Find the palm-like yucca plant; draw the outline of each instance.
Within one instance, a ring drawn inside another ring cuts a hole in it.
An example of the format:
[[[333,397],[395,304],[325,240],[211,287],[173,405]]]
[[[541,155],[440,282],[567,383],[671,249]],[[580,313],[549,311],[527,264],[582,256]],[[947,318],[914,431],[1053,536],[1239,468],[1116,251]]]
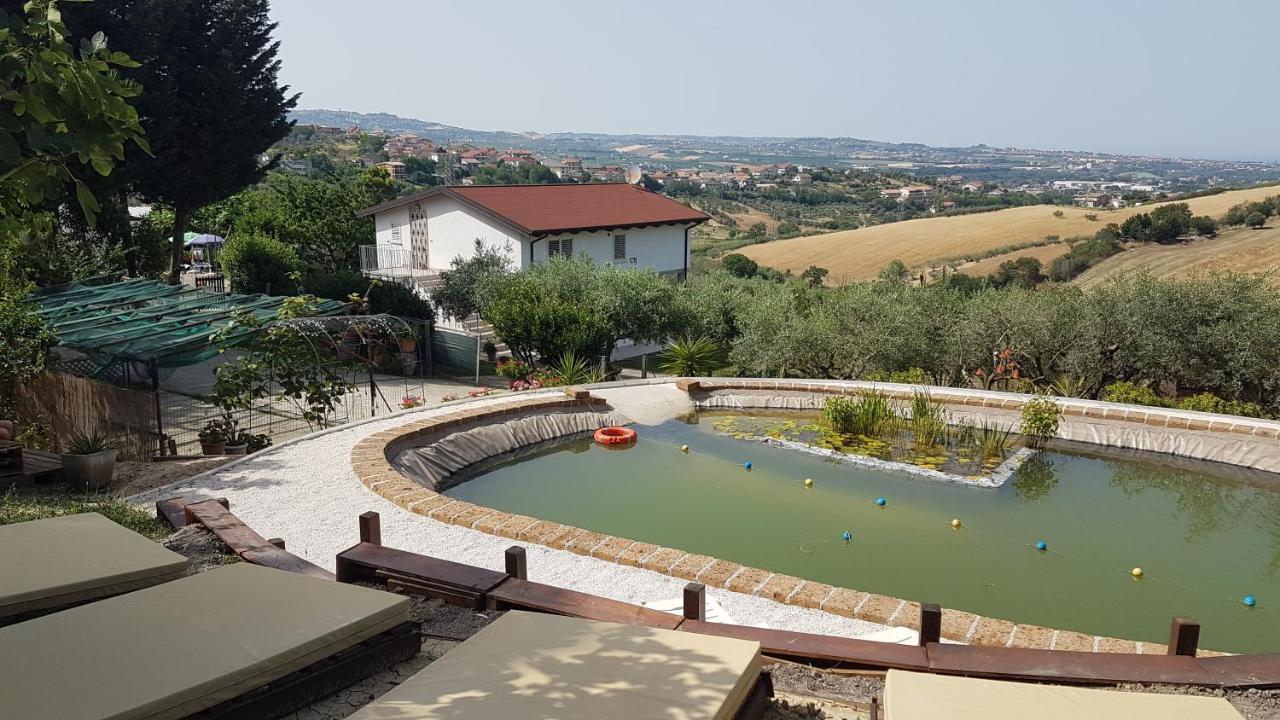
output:
[[[671,340],[659,357],[661,373],[683,377],[702,377],[711,375],[725,366],[725,352],[721,344],[705,336],[695,338],[687,337]]]
[[[566,351],[557,362],[548,368],[550,373],[558,378],[561,384],[566,385],[585,384],[600,381],[600,374],[592,368],[587,357],[580,357],[573,351]]]

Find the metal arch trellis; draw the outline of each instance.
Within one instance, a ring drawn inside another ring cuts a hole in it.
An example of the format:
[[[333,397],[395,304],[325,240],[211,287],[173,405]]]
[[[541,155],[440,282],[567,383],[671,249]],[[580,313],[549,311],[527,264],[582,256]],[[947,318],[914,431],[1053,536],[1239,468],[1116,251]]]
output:
[[[321,351],[330,350],[338,361],[363,366],[367,373],[370,393],[370,415],[376,415],[376,403],[380,399],[389,413],[395,411],[378,387],[374,372],[376,364],[372,351],[376,343],[414,337],[413,327],[402,318],[384,314],[345,316],[313,316],[272,320],[261,327],[261,333],[280,328],[293,332],[310,346],[317,367],[325,363]],[[362,354],[359,348],[369,348],[369,354]]]

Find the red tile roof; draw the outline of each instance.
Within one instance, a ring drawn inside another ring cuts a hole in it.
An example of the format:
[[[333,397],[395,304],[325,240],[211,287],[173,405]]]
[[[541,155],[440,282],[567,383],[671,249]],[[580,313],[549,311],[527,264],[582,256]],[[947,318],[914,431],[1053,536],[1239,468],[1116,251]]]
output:
[[[710,217],[668,197],[625,183],[465,186],[440,187],[361,210],[362,217],[440,194],[449,195],[528,234],[544,234],[682,223],[702,223]]]

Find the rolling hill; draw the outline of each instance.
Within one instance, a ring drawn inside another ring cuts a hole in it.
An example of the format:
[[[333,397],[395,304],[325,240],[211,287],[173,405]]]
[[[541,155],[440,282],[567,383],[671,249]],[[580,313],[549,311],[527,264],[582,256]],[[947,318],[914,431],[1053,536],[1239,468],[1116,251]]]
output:
[[[1119,274],[1144,270],[1161,277],[1185,277],[1207,272],[1231,270],[1243,272],[1259,272],[1280,269],[1280,223],[1273,217],[1268,226],[1260,229],[1234,228],[1223,232],[1214,238],[1194,241],[1176,245],[1145,245],[1127,250],[1104,260],[1077,277],[1073,282],[1087,289]]]
[[[912,268],[928,267],[945,260],[986,252],[1006,246],[1038,240],[1048,235],[1067,237],[1092,234],[1106,223],[1121,222],[1132,214],[1151,210],[1156,204],[1119,210],[1093,210],[1062,207],[1064,217],[1055,217],[1053,206],[1033,206],[960,216],[927,218],[830,233],[800,237],[744,247],[738,251],[765,266],[800,273],[812,264],[830,270],[828,281],[836,284],[875,278],[882,267],[896,257]],[[1234,205],[1280,193],[1280,186],[1273,185],[1221,193],[1187,200],[1194,214],[1218,217]],[[1097,220],[1086,219],[1088,214],[1097,214]]]

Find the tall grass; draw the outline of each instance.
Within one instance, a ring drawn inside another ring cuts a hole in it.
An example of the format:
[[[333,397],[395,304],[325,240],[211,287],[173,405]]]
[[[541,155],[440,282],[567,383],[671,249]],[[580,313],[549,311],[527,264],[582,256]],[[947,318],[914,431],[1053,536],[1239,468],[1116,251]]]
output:
[[[837,432],[868,437],[877,437],[889,435],[897,432],[900,420],[886,397],[879,393],[867,393],[854,400],[843,397],[832,397],[827,400],[822,415],[823,423]]]
[[[910,406],[911,416],[908,426],[913,435],[915,447],[922,451],[937,446],[944,446],[948,444],[950,429],[946,412],[942,406],[934,401],[926,392],[917,392],[913,394]]]
[[[999,423],[985,419],[974,428],[974,446],[979,460],[984,463],[993,458],[1004,458],[1012,442],[1010,429],[1002,426]]]

